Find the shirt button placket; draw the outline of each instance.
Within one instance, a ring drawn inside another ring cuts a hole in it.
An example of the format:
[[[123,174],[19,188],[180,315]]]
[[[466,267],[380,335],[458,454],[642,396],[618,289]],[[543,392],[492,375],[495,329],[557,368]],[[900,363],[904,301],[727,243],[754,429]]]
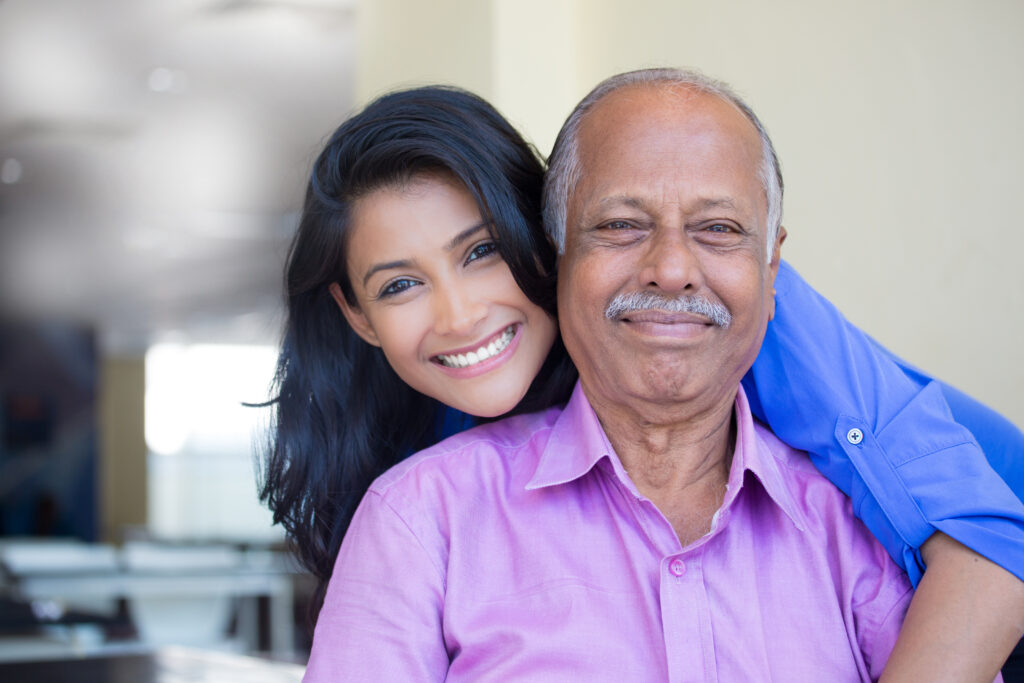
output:
[[[705,634],[709,622],[708,601],[702,575],[700,549],[682,554],[664,557],[660,569],[660,585],[663,634],[670,683],[715,680],[716,673],[707,666],[706,649],[714,647]]]

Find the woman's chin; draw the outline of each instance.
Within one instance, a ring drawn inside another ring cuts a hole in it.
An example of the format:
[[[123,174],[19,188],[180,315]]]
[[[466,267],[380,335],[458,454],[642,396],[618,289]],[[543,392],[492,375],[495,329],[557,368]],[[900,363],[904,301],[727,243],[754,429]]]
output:
[[[521,392],[505,393],[499,396],[495,393],[485,396],[470,396],[454,397],[450,396],[438,399],[455,409],[475,417],[488,419],[499,417],[508,413],[516,407],[526,394],[525,389]]]
[[[517,405],[514,403],[506,407],[495,409],[480,410],[478,409],[466,411],[463,411],[475,417],[488,419],[491,418],[497,418],[509,412]]]

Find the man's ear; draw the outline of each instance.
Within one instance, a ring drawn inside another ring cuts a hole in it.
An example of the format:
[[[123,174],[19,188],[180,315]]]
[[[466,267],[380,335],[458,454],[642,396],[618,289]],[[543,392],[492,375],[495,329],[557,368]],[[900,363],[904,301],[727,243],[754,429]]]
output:
[[[352,329],[367,343],[374,346],[380,347],[381,345],[373,328],[363,312],[357,307],[350,305],[346,299],[338,283],[334,282],[329,285],[330,293]]]
[[[780,226],[773,249],[772,258],[769,264],[770,276],[770,281],[773,286],[771,299],[769,305],[769,314],[768,319],[773,320],[775,311],[775,292],[774,285],[781,259],[781,247],[787,236],[787,232],[784,226]]]

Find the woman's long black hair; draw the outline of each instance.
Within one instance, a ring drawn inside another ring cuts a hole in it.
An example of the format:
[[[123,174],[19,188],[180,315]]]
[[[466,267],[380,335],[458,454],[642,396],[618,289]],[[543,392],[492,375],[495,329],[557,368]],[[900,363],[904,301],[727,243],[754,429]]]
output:
[[[311,609],[317,614],[343,537],[356,507],[373,480],[408,454],[438,441],[442,404],[410,388],[394,373],[380,349],[366,343],[349,327],[328,289],[336,281],[350,303],[357,305],[346,267],[346,245],[353,202],[382,187],[399,187],[421,175],[443,174],[461,181],[472,195],[518,285],[529,299],[555,316],[555,251],[541,230],[541,191],[544,168],[535,151],[490,104],[471,93],[448,87],[425,87],[385,94],[337,128],[313,166],[298,230],[290,249],[286,270],[287,321],[274,384],[274,417],[259,492],[287,533],[298,559],[320,581]],[[576,372],[558,340],[516,412],[540,409],[568,400]]]

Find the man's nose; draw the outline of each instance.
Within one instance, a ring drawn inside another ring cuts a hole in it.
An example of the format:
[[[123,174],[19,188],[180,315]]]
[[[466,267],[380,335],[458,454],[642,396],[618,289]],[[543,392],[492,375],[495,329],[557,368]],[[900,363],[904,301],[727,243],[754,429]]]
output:
[[[654,287],[670,293],[685,293],[699,290],[703,282],[703,275],[700,260],[695,252],[695,246],[683,228],[659,227],[648,241],[648,246],[640,272],[644,286]]]
[[[436,288],[434,294],[434,328],[436,333],[440,335],[463,335],[472,332],[476,325],[486,317],[488,309],[486,301],[463,283],[459,283]]]

